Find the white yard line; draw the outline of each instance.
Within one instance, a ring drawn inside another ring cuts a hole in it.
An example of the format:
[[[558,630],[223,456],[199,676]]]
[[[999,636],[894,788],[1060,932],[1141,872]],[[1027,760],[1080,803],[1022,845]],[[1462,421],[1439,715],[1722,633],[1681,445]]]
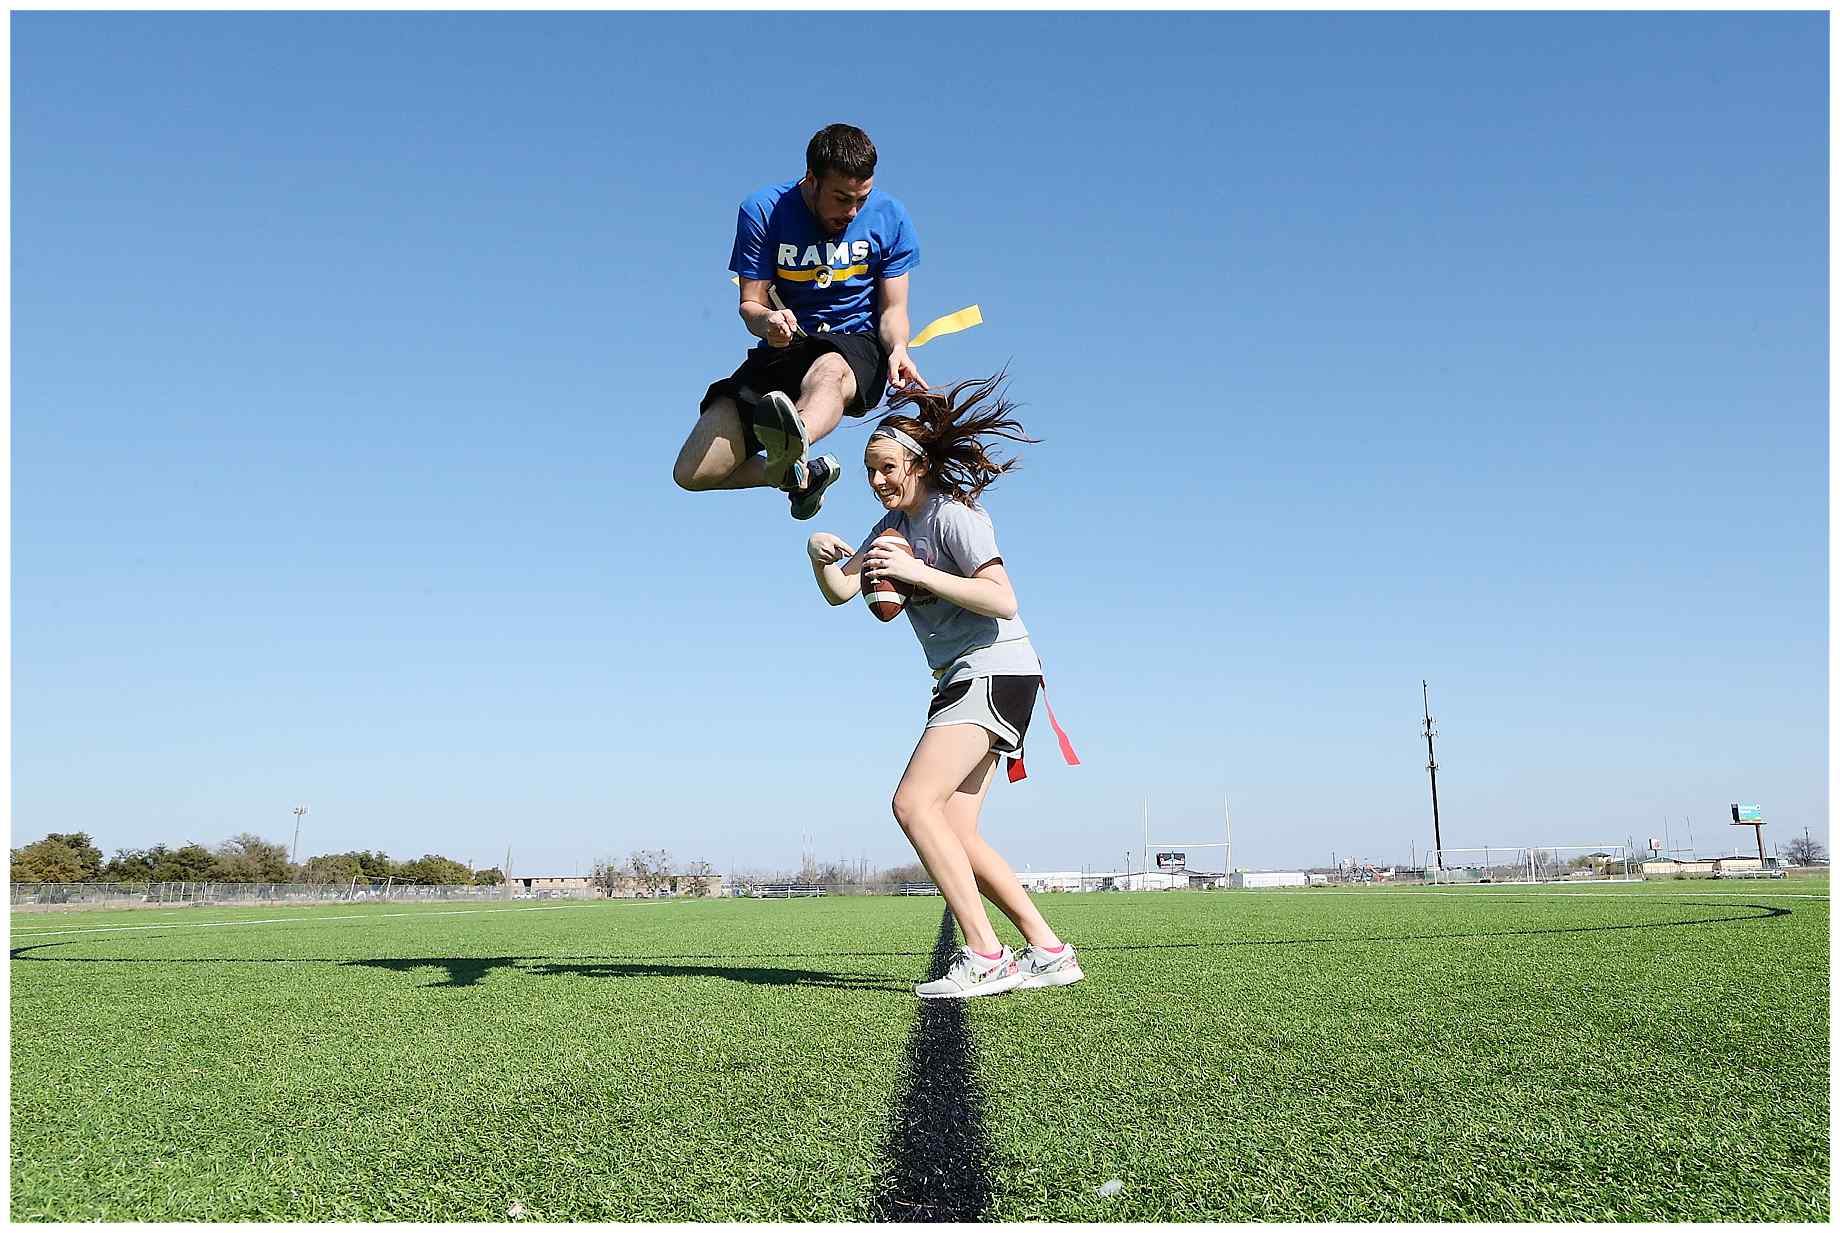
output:
[[[84,933],[218,927],[283,923],[315,923],[329,921],[369,920],[398,917],[427,917],[478,914],[496,914],[514,912],[542,912],[562,910],[586,905],[558,905],[549,907],[535,907],[511,909],[474,909],[451,911],[423,911],[332,916],[307,916],[214,922],[173,923],[158,925],[90,927],[58,930],[14,931],[9,935],[14,938],[45,937]]]

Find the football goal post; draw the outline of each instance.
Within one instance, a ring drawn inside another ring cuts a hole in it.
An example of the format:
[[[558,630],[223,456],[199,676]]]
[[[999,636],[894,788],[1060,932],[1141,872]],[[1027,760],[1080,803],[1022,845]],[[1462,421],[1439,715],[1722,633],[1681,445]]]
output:
[[[1165,841],[1153,841],[1150,827],[1147,795],[1143,804],[1143,866],[1145,886],[1149,886],[1149,874],[1187,874],[1187,854],[1190,850],[1219,848],[1225,850],[1221,885],[1224,889],[1230,882],[1232,873],[1231,858],[1232,843],[1230,814],[1223,797],[1224,841],[1187,842]]]
[[[1640,880],[1638,867],[1627,844],[1585,845],[1489,846],[1477,848],[1450,848],[1434,850],[1427,858],[1423,875],[1427,884],[1534,884],[1588,882],[1628,882]]]

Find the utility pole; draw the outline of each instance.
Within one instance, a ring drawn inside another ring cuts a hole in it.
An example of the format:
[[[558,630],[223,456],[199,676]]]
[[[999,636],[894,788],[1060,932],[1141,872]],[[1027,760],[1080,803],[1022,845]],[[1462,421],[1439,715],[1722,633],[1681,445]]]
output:
[[[1434,827],[1434,856],[1436,867],[1441,870],[1441,828],[1438,805],[1435,755],[1433,739],[1435,731],[1428,707],[1428,682],[1421,680],[1424,704],[1424,730],[1428,751],[1428,759]]]
[[[1150,845],[1148,815],[1148,798],[1146,794],[1143,805],[1143,822],[1144,844],[1143,867],[1147,870],[1149,866],[1149,849]]]
[[[301,805],[291,810],[296,818],[292,854],[290,863],[297,863],[298,857],[298,844],[300,824],[300,820],[308,811],[307,806]]]
[[[1223,793],[1223,819],[1225,827],[1226,846],[1225,851],[1224,877],[1229,883],[1232,871],[1231,855],[1232,845],[1230,811],[1227,799]]]

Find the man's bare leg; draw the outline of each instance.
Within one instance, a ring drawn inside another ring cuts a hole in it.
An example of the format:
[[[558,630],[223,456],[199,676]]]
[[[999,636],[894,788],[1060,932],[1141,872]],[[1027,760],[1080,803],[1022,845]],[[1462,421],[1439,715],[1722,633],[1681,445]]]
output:
[[[688,491],[726,490],[768,486],[764,474],[764,458],[746,455],[740,408],[733,398],[717,397],[704,411],[680,451],[673,473],[675,482]]]
[[[718,397],[708,405],[681,449],[674,468],[675,483],[689,491],[730,490],[775,486],[766,479],[764,458],[746,455],[741,408],[733,398]],[[796,405],[810,441],[815,442],[831,433],[839,424],[845,405],[856,396],[856,382],[849,364],[837,352],[828,352],[815,360],[804,376]]]
[[[834,430],[840,422],[844,407],[856,396],[856,382],[850,366],[840,353],[832,351],[820,356],[806,372],[796,404],[807,431],[808,439],[814,443]]]

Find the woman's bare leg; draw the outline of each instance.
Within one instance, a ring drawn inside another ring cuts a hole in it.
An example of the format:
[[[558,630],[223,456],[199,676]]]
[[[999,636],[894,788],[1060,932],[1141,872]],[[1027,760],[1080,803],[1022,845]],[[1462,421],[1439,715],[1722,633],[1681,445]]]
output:
[[[946,821],[964,847],[980,891],[1014,923],[1029,943],[1050,948],[1059,946],[1061,941],[1042,916],[1006,861],[977,832],[983,802],[989,790],[999,758],[991,751],[959,786],[945,806]]]
[[[963,842],[947,820],[946,804],[990,752],[991,733],[974,725],[956,724],[925,729],[891,802],[895,816],[958,921],[967,945],[987,955],[1001,949],[978,891],[978,883]]]

